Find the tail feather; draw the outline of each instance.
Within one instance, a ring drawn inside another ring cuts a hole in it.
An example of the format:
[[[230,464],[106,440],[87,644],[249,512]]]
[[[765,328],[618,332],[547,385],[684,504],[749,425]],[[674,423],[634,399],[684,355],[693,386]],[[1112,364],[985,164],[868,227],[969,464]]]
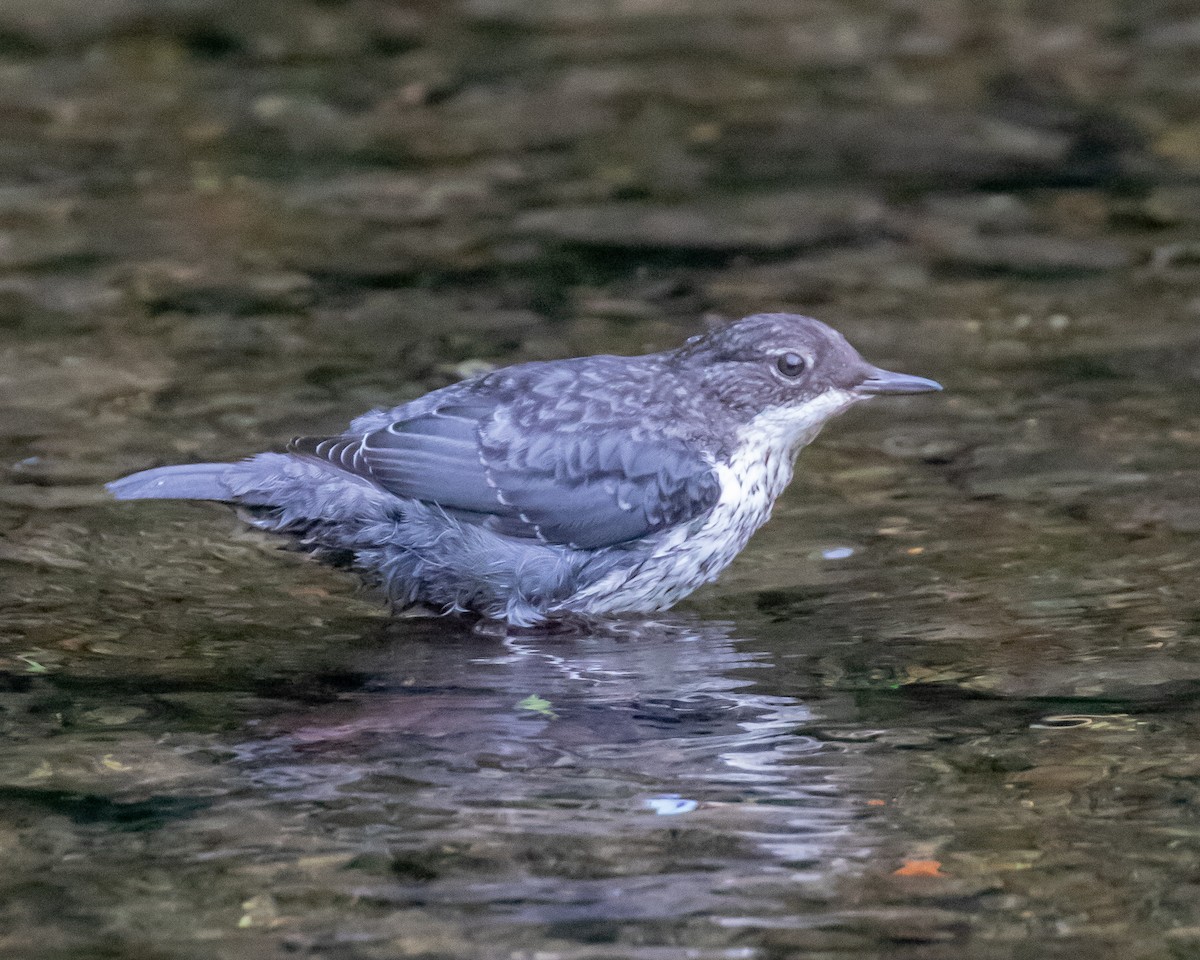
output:
[[[160,467],[139,472],[106,484],[106,488],[117,500],[148,499],[154,498],[229,501],[237,499],[226,480],[231,464],[209,463]]]

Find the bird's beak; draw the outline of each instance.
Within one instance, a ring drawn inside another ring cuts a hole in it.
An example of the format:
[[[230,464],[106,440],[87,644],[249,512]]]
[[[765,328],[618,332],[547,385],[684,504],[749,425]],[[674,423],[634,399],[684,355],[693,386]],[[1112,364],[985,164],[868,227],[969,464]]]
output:
[[[884,370],[873,366],[868,366],[865,377],[859,385],[855,388],[856,392],[866,395],[894,394],[911,394],[938,391],[944,389],[939,383],[931,379]]]

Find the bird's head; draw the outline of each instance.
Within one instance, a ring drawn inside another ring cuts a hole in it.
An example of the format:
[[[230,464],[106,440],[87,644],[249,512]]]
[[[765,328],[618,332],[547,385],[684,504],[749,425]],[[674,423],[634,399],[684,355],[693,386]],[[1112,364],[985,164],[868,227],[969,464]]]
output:
[[[717,401],[735,419],[785,443],[800,445],[809,441],[827,420],[859,401],[886,394],[907,394],[942,390],[941,385],[930,379],[884,370],[865,361],[840,333],[815,319],[792,314],[762,314],[751,316],[690,340],[678,353],[678,360],[707,396]]]

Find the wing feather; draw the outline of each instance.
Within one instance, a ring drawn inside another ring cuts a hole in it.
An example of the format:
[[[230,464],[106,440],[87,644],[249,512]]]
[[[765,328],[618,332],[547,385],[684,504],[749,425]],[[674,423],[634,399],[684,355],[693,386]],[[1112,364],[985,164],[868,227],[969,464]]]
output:
[[[540,424],[519,429],[501,402],[455,402],[362,434],[325,438],[296,438],[289,447],[294,453],[317,458],[370,480],[394,495],[438,504],[459,518],[506,535],[589,549],[631,541],[696,517],[711,508],[719,496],[719,483],[709,463],[676,438],[642,438],[629,429],[587,429],[551,430]]]

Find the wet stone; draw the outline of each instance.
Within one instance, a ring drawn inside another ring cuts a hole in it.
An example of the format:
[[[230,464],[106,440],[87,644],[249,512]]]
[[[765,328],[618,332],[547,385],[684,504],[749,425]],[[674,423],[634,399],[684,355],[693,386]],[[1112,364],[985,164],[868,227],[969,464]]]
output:
[[[113,704],[88,710],[80,714],[80,720],[85,723],[100,726],[124,726],[144,717],[147,712],[144,708],[132,706],[122,706]]]
[[[1101,474],[1085,471],[1064,470],[1051,473],[1032,473],[1021,476],[1005,477],[977,477],[968,481],[972,495],[987,497],[995,496],[1016,499],[1032,499],[1042,497],[1071,498],[1090,491],[1142,486],[1151,480],[1148,474],[1140,473],[1115,473]]]
[[[1131,261],[1131,255],[1118,244],[1100,240],[1081,240],[1034,233],[1007,233],[990,236],[975,234],[952,228],[940,229],[931,223],[922,226],[921,239],[935,264],[944,268],[1018,274],[1033,276],[1050,276],[1111,271],[1127,266]]]
[[[68,0],[53,0],[49,3],[39,3],[32,0],[14,0],[5,4],[0,19],[0,28],[3,32],[28,44],[32,49],[78,44],[95,38],[111,31],[129,27],[139,17],[151,12],[156,4],[144,0],[98,0],[81,10]]]
[[[1087,765],[1073,766],[1040,766],[1018,772],[1009,781],[1035,792],[1046,792],[1069,791],[1085,787],[1103,778],[1105,771]]]
[[[1156,25],[1143,33],[1141,40],[1149,49],[1167,52],[1192,52],[1200,49],[1200,17]]]
[[[6,406],[0,403],[0,439],[26,439],[52,433],[61,428],[62,422],[60,417],[48,411],[24,406]]]
[[[240,273],[181,263],[160,262],[138,266],[127,281],[130,290],[138,300],[157,310],[176,310],[197,311],[226,310],[244,313],[278,310],[298,310],[310,305],[314,298],[314,282],[303,273],[255,270]]]
[[[789,174],[829,175],[849,159],[879,179],[922,186],[989,185],[999,182],[1042,183],[1060,178],[1097,176],[1073,158],[1077,135],[1057,116],[1055,125],[1010,120],[1004,117],[917,108],[880,112],[844,110],[836,113],[813,110],[777,112],[759,124],[748,118],[734,125],[715,149],[725,162],[747,179],[783,177]],[[1104,145],[1086,160],[1087,167],[1120,167],[1127,162],[1119,145]]]
[[[705,284],[705,292],[731,315],[755,312],[765,300],[777,298],[809,313],[816,313],[824,304],[872,290],[899,291],[902,296],[920,291],[930,284],[928,267],[913,251],[886,240],[868,240],[861,245],[827,249],[821,247],[781,261],[756,263],[734,261]]]
[[[357,174],[332,180],[293,185],[286,198],[288,205],[301,210],[313,210],[324,216],[341,217],[396,226],[436,223],[450,218],[457,219],[501,215],[510,209],[497,193],[497,173],[485,168],[475,175],[433,177],[394,173]]]
[[[0,230],[0,269],[7,270],[36,268],[41,269],[62,265],[86,256],[93,251],[89,240],[80,233],[67,229],[50,231]]]
[[[601,136],[619,126],[618,106],[598,98],[592,90],[563,86],[547,89],[530,89],[471,86],[435,105],[408,102],[403,97],[383,102],[364,119],[367,150],[425,162],[465,161],[481,158],[560,149],[577,142]]]
[[[603,248],[677,250],[727,254],[742,252],[784,252],[824,244],[853,242],[867,237],[881,226],[883,210],[878,201],[869,195],[838,193],[795,193],[753,196],[735,205],[721,199],[675,206],[637,203],[616,203],[597,207],[554,210],[529,214],[517,221],[518,231],[573,245]]]
[[[1029,204],[1015,194],[993,193],[959,193],[955,194],[934,194],[926,197],[923,202],[924,212],[931,220],[946,220],[980,233],[1014,232],[1028,230],[1036,225],[1036,217]]]
[[[849,930],[825,929],[785,929],[766,929],[761,935],[761,940],[767,947],[782,950],[795,950],[808,952],[853,953],[872,949],[875,940],[870,935]]]
[[[967,925],[965,916],[956,912],[929,908],[919,909],[901,907],[892,909],[864,910],[843,914],[840,923],[845,929],[864,932],[894,943],[931,943],[957,940],[966,933]]]
[[[1187,534],[1200,534],[1200,506],[1190,501],[1177,501],[1167,500],[1149,504],[1144,504],[1133,511],[1133,518],[1138,522],[1149,525],[1159,526],[1178,533]]]

